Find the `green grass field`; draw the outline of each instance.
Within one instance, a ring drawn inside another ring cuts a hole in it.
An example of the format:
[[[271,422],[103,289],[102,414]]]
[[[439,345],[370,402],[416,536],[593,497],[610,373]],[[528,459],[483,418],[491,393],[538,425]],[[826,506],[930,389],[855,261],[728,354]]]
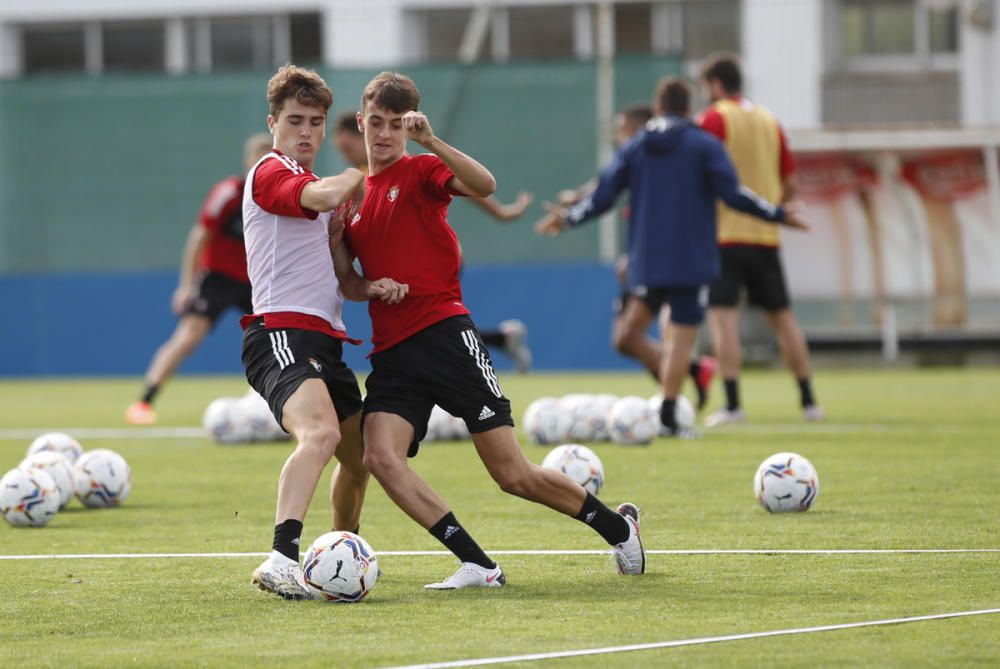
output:
[[[606,555],[497,555],[508,576],[508,587],[487,591],[427,592],[420,586],[449,574],[455,566],[450,556],[381,556],[384,575],[367,601],[354,606],[282,601],[251,588],[248,578],[261,557],[0,560],[0,667],[297,666],[379,667],[643,643],[984,609],[1000,606],[1000,552],[932,554],[651,554],[645,577],[619,578]],[[782,372],[751,372],[744,379],[744,396],[750,424],[709,432],[695,442],[656,441],[649,447],[595,446],[605,465],[608,481],[600,496],[610,505],[629,499],[642,507],[646,549],[1000,549],[1000,464],[998,460],[1000,375],[996,369],[899,371],[822,371],[816,387],[829,419],[822,425],[806,425],[798,417],[794,384]],[[25,530],[0,524],[0,555],[108,553],[264,553],[270,546],[276,478],[290,445],[218,446],[206,438],[80,438],[85,448],[110,447],[125,456],[133,469],[133,492],[122,508],[86,511],[75,501],[45,528]],[[524,667],[685,666],[1000,666],[1000,615],[974,617],[515,664]],[[487,550],[604,549],[603,542],[580,523],[501,493],[482,469],[469,442],[427,445],[412,465],[452,504],[457,516]],[[16,467],[32,438],[12,430],[122,427],[121,413],[140,387],[137,380],[0,381],[0,469]],[[818,501],[806,514],[767,515],[751,495],[754,471],[765,456],[788,449],[812,460],[822,480]],[[533,398],[577,392],[651,395],[656,390],[646,376],[638,374],[539,375],[501,378],[518,417]],[[362,533],[377,551],[438,550],[440,545],[393,506],[373,482],[362,521]],[[188,378],[172,382],[160,399],[161,426],[195,426],[210,399],[245,392],[241,378]],[[329,528],[324,481],[305,523],[304,544]],[[525,444],[528,457],[539,463],[548,449]]]

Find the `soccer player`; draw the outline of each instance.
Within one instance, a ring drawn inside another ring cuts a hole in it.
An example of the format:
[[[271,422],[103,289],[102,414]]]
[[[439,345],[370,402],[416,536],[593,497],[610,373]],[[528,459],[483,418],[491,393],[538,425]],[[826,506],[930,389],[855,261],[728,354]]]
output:
[[[613,306],[615,316],[611,333],[612,344],[617,351],[640,362],[659,385],[660,364],[663,357],[661,340],[651,338],[648,333],[657,314],[661,314],[660,330],[665,332],[666,326],[662,318],[667,313],[655,296],[646,293],[635,295],[629,291],[627,280],[628,256],[621,256],[616,264],[616,273],[623,290]],[[653,117],[653,109],[648,105],[641,104],[628,107],[616,114],[614,120],[614,140],[616,148],[620,148],[634,135],[645,128],[646,123]],[[706,356],[696,360],[692,359],[689,366],[689,374],[696,388],[698,410],[706,404],[711,381],[715,368],[715,359]],[[596,179],[592,179],[578,188],[561,191],[557,196],[559,204],[566,207],[572,206],[592,193],[597,184]],[[625,207],[624,216],[627,221],[629,210]]]
[[[273,149],[252,167],[247,177],[242,204],[249,276],[252,286],[253,312],[241,321],[245,331],[242,356],[248,381],[267,401],[277,421],[298,440],[296,448],[288,458],[280,474],[272,553],[253,573],[252,583],[288,599],[310,599],[298,560],[300,538],[305,514],[323,469],[335,454],[339,462],[331,484],[334,529],[357,531],[368,475],[363,465],[360,426],[361,397],[355,374],[342,362],[342,345],[349,340],[341,316],[343,298],[361,301],[376,298],[393,305],[405,296],[407,287],[386,278],[370,283],[351,271],[336,275],[330,247],[342,234],[343,220],[331,214],[351,198],[357,198],[364,175],[354,167],[322,180],[311,171],[318,150],[322,147],[332,92],[317,72],[286,64],[269,80],[267,91],[269,107],[268,126],[273,138]]]
[[[721,246],[721,276],[711,285],[709,295],[709,317],[714,347],[726,393],[726,406],[707,418],[705,422],[708,427],[746,421],[741,405],[738,379],[743,360],[739,332],[739,305],[741,294],[745,289],[750,305],[763,309],[776,336],[784,359],[798,384],[803,415],[807,421],[823,420],[824,414],[815,399],[811,383],[811,367],[808,346],[792,311],[780,256],[780,234],[776,228],[720,204],[719,219],[719,242]],[[794,161],[781,126],[768,110],[742,96],[742,75],[738,57],[728,54],[718,54],[708,59],[701,73],[702,86],[712,104],[703,114],[699,125],[723,142],[742,182],[773,204],[787,202],[794,196],[796,185]]]
[[[500,587],[507,580],[501,568],[482,550],[441,497],[408,466],[407,457],[416,455],[434,404],[465,420],[478,454],[489,473],[504,491],[548,506],[587,524],[611,544],[620,574],[642,574],[646,559],[639,535],[639,510],[627,502],[614,512],[565,475],[533,465],[524,455],[514,433],[509,403],[500,386],[483,342],[463,303],[459,280],[460,257],[457,237],[445,218],[453,196],[487,197],[495,190],[495,179],[484,166],[436,136],[427,117],[419,111],[420,95],[412,79],[385,71],[369,82],[363,93],[360,114],[370,166],[363,206],[345,228],[345,237],[368,278],[394,276],[411,287],[407,300],[396,305],[370,301],[374,346],[364,408],[365,464],[397,506],[448,548],[463,563],[453,575],[426,588]],[[430,152],[412,157],[404,152],[409,138]]]
[[[527,330],[523,322],[517,319],[507,319],[499,323],[497,328],[492,330],[481,330],[480,334],[486,345],[499,348],[513,361],[518,371],[524,373],[530,370],[532,362],[532,353],[526,342]],[[368,171],[368,160],[364,137],[356,111],[345,111],[336,118],[333,141],[345,163],[355,166],[367,175]],[[494,196],[482,197],[469,197],[472,201],[496,219],[505,223],[520,218],[534,199],[530,193],[520,192],[513,203],[503,205]]]
[[[246,313],[251,308],[250,285],[246,268],[241,207],[244,177],[233,175],[213,185],[203,204],[197,221],[191,229],[182,256],[179,281],[171,301],[172,310],[181,317],[171,337],[157,349],[145,375],[145,387],[141,398],[127,407],[125,418],[128,423],[138,425],[154,425],[157,419],[152,405],[158,392],[179,366],[202,342],[222,314],[232,306]],[[265,133],[249,137],[244,146],[244,173],[271,149],[271,137]]]
[[[628,231],[628,288],[634,293],[651,295],[670,308],[670,321],[663,339],[667,343],[660,367],[664,398],[660,417],[667,436],[689,438],[696,436],[692,430],[678,425],[674,415],[676,399],[688,369],[697,329],[704,317],[704,299],[707,285],[719,275],[719,253],[716,237],[716,199],[765,220],[805,228],[794,213],[776,207],[741,188],[734,169],[721,144],[689,121],[690,93],[688,85],[676,78],[666,78],[659,83],[655,95],[657,117],[619,151],[612,163],[602,173],[594,193],[569,209],[549,205],[549,214],[536,225],[539,233],[554,235],[599,216],[613,206],[619,194],[628,188],[631,213]]]

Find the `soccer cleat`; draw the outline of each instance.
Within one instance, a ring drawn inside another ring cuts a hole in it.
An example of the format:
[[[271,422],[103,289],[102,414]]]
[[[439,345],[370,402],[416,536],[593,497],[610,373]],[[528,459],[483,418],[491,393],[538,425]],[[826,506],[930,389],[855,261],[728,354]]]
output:
[[[440,583],[425,584],[424,589],[439,590],[448,590],[472,587],[500,587],[506,584],[506,577],[498,564],[491,570],[471,562],[463,562],[461,567],[452,575]]]
[[[148,402],[136,401],[128,406],[125,415],[126,422],[133,425],[152,425],[156,423],[157,419],[156,412]]]
[[[629,537],[623,542],[612,546],[612,554],[616,562],[618,573],[624,575],[637,575],[645,573],[646,555],[640,537],[640,527],[639,523],[640,511],[635,504],[626,502],[618,506],[617,512],[624,517],[629,526]]]
[[[525,373],[530,370],[532,363],[532,354],[526,343],[526,327],[522,321],[514,319],[499,322],[498,330],[504,335],[504,343],[503,347],[505,352],[515,364],[518,372]]]
[[[251,583],[262,591],[271,592],[285,599],[292,600],[308,600],[315,598],[305,584],[302,568],[297,561],[291,559],[277,551],[272,551],[271,555],[253,572]]]
[[[803,417],[808,422],[820,422],[825,419],[825,415],[821,407],[815,404],[814,404],[803,407]]]
[[[700,411],[704,408],[708,400],[710,386],[717,367],[717,361],[714,357],[708,356],[701,356],[698,362],[698,372],[695,381],[698,392],[698,397],[697,410]]]
[[[746,416],[742,409],[729,410],[727,409],[720,409],[707,417],[704,422],[705,426],[710,428],[715,427],[746,422]]]

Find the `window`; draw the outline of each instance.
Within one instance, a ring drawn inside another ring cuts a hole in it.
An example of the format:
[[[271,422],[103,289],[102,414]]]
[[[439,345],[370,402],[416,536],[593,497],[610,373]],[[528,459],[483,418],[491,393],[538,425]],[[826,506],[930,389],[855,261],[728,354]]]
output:
[[[510,54],[512,58],[569,58],[574,56],[574,27],[572,6],[510,7]]]
[[[272,61],[271,22],[269,17],[241,17],[237,18],[212,18],[211,23],[211,64],[213,69],[266,67],[270,66]]]
[[[40,27],[27,27],[23,33],[23,60],[25,72],[31,74],[49,72],[80,72],[85,70],[85,38],[83,26],[49,26]]]
[[[162,21],[134,23],[115,22],[103,24],[103,66],[105,71],[163,70],[165,66],[165,27]]]
[[[616,51],[620,53],[648,53],[652,50],[651,9],[649,3],[615,4],[615,39]]]
[[[457,61],[459,48],[472,13],[472,9],[458,9],[450,8],[429,10],[424,13],[424,23],[426,27],[426,59],[433,61]]]
[[[687,58],[695,60],[704,58],[718,51],[740,52],[740,22],[739,18],[740,4],[735,0],[687,0],[682,7],[683,52]]]
[[[319,14],[294,14],[289,17],[290,21],[291,58],[293,63],[302,64],[319,64],[322,60],[322,34],[320,18]]]
[[[931,53],[957,53],[959,49],[958,41],[959,27],[958,8],[931,8],[928,13],[929,44]]]
[[[944,0],[839,0],[840,57],[849,64],[867,63],[876,65],[888,58],[895,58],[897,63],[909,61],[910,65],[928,66],[932,55],[957,54],[959,29],[958,8],[954,1]]]

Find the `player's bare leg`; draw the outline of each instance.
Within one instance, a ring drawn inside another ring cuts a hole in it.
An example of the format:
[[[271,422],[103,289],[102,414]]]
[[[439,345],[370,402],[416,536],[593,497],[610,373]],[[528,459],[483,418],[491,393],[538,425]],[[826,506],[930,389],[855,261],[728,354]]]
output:
[[[336,449],[335,455],[338,463],[331,477],[330,494],[332,513],[332,529],[357,532],[360,524],[360,517],[370,473],[363,465],[363,448],[360,427],[361,411],[341,422],[341,440]]]
[[[668,353],[662,358],[661,376],[663,380],[663,402],[661,406],[661,423],[667,428],[666,435],[691,439],[696,435],[692,430],[678,426],[675,417],[676,400],[685,378],[689,373],[691,355],[697,335],[697,327],[670,322],[665,331],[665,337],[668,343],[667,349]]]
[[[776,336],[780,350],[787,365],[795,377],[800,388],[801,402],[804,417],[811,421],[823,420],[824,415],[814,399],[811,386],[811,371],[810,356],[807,343],[791,309],[786,308],[766,314]]]
[[[745,416],[740,406],[738,384],[742,361],[742,352],[739,334],[739,309],[734,307],[712,307],[709,311],[709,321],[712,333],[713,345],[718,365],[726,390],[726,406],[706,418],[705,425],[709,427],[745,421]]]
[[[171,377],[179,366],[201,343],[210,331],[212,323],[209,318],[196,314],[188,314],[181,318],[170,338],[159,347],[153,357],[145,376],[146,391],[143,399],[132,404],[126,409],[126,421],[132,424],[152,424],[156,422],[156,415],[151,405],[153,397],[163,383]]]
[[[653,316],[648,307],[641,299],[633,297],[628,299],[619,317],[615,319],[612,329],[612,343],[615,349],[623,354],[639,361],[654,377],[658,377],[661,354],[661,346],[659,342],[649,337],[647,333],[653,321]]]

